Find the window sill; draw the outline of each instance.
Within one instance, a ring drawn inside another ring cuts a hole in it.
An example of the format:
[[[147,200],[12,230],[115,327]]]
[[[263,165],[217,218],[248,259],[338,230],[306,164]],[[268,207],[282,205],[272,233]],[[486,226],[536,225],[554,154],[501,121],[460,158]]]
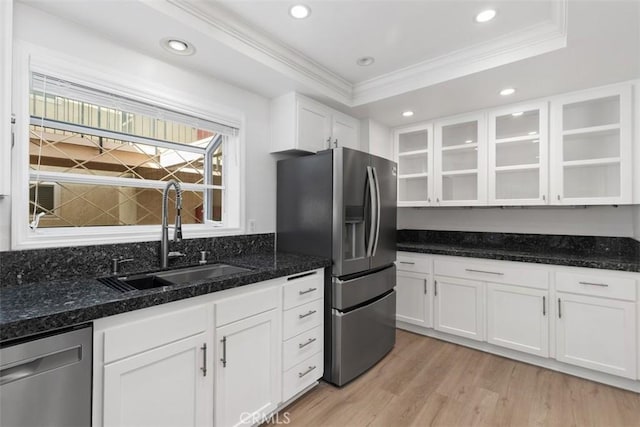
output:
[[[19,250],[77,246],[85,246],[101,244],[111,244],[153,241],[159,241],[161,236],[160,224],[151,226],[116,227],[120,230],[115,230],[111,227],[93,227],[89,229],[84,228],[80,234],[77,228],[59,229],[40,229],[33,231],[29,230],[22,241],[12,242],[12,250]],[[244,233],[244,229],[237,227],[219,227],[203,224],[201,225],[183,225],[183,235],[184,239],[239,235]],[[172,230],[169,235],[172,236]]]

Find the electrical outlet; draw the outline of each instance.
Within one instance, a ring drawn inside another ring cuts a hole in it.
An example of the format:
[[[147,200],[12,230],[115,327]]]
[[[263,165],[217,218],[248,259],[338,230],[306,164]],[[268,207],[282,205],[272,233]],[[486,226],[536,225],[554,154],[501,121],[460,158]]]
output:
[[[256,230],[256,220],[254,219],[249,219],[248,222],[248,231],[251,232],[255,232]]]

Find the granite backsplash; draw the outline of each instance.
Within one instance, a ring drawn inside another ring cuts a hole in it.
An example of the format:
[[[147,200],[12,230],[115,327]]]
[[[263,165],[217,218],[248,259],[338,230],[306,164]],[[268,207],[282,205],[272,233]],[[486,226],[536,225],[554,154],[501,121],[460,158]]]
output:
[[[159,241],[67,247],[0,252],[0,287],[29,284],[53,280],[68,279],[94,278],[111,274],[112,259],[117,258],[121,259],[134,258],[132,262],[120,264],[120,272],[126,274],[159,270]],[[187,256],[170,260],[170,268],[197,264],[200,258],[200,251],[209,251],[208,260],[213,261],[232,257],[274,252],[275,233],[186,239],[178,243],[170,242],[170,250],[183,252]]]
[[[480,247],[519,252],[550,252],[571,254],[575,256],[594,256],[623,257],[633,259],[640,259],[640,243],[632,238],[566,235],[529,234],[509,233],[450,231],[420,230],[412,230],[405,229],[397,231],[397,242],[402,243],[422,243],[474,248]]]

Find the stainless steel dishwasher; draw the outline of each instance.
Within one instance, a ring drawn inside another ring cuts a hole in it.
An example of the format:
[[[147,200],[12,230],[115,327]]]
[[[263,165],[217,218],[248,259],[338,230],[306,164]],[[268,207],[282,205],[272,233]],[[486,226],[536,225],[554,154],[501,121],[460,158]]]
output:
[[[90,325],[68,330],[54,334],[50,334],[4,346],[0,350],[0,425],[4,427],[79,426],[91,426],[92,337],[92,329]]]

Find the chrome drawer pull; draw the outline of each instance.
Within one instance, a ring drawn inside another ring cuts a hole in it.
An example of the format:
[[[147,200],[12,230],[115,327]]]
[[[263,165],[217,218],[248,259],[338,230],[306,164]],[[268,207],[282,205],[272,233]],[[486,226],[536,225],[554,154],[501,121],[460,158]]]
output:
[[[317,368],[315,367],[317,366],[309,366],[309,368],[304,372],[298,374],[299,378],[301,378],[308,374]]]
[[[223,355],[221,359],[220,358],[221,363],[222,361],[223,367],[226,367],[227,362],[226,347],[227,339],[225,335],[221,341],[223,345]]]
[[[504,275],[504,273],[498,272],[487,271],[472,269],[464,269],[468,272],[484,273],[488,274],[499,275]]]
[[[316,338],[310,338],[309,340],[304,343],[300,343],[299,345],[299,349],[301,349],[316,341]]]
[[[317,290],[317,288],[310,288],[304,291],[299,291],[299,295],[303,295],[313,292]]]
[[[207,345],[205,342],[201,348],[200,348],[203,352],[203,365],[200,369],[202,370],[203,374],[203,376],[206,376],[207,372]]]
[[[586,282],[580,281],[579,284],[586,285],[596,286],[603,287],[607,287],[610,285],[603,283],[598,283]]]
[[[317,312],[315,311],[317,310],[310,310],[308,313],[299,315],[299,319],[302,319],[307,317]]]
[[[415,262],[400,261],[399,263],[401,264],[414,265],[415,265]]]

